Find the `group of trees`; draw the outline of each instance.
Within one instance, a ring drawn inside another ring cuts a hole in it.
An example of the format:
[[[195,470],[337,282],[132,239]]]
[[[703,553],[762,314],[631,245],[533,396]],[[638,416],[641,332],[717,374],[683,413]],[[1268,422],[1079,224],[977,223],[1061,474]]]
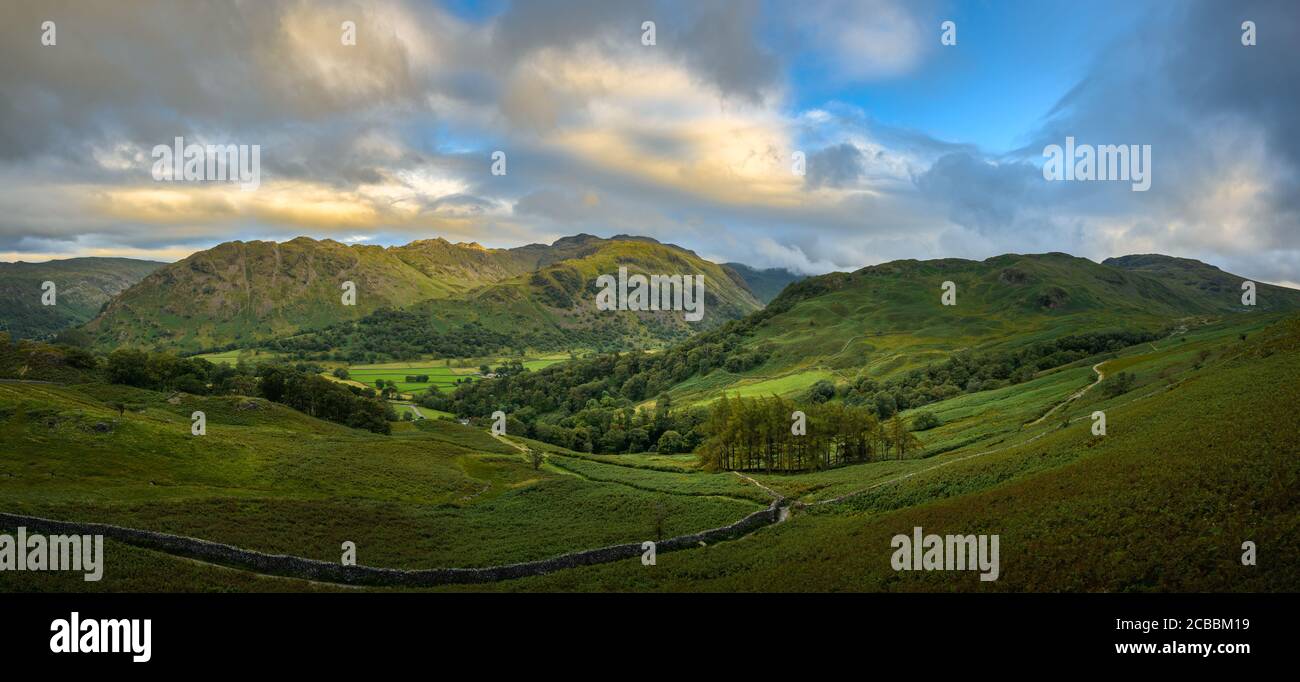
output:
[[[651,408],[638,410],[633,401],[604,392],[596,393],[580,391],[571,396],[551,393],[546,377],[554,377],[557,372],[531,372],[519,366],[517,373],[499,373],[500,378],[460,385],[451,395],[445,394],[433,387],[416,398],[419,405],[448,412],[487,425],[487,415],[499,409],[507,414],[507,433],[532,438],[581,452],[616,453],[655,451],[666,454],[692,451],[705,437],[701,428],[705,414],[704,409],[684,410],[675,408],[668,394],[660,394]],[[493,387],[487,391],[479,388],[488,385]]]
[[[539,321],[498,327],[475,320],[449,326],[439,322],[436,314],[410,310],[380,309],[360,319],[337,323],[321,329],[300,333],[290,337],[261,341],[255,347],[302,360],[335,361],[357,364],[437,358],[467,358],[506,354],[526,348],[549,351],[585,348],[611,352],[636,344],[639,335],[620,319],[587,311],[575,318],[581,327],[560,327]],[[684,331],[663,327],[650,320],[643,323],[648,334],[662,343],[683,339]],[[216,352],[244,347],[241,342],[206,349],[200,352]],[[745,359],[734,361],[732,371],[739,371]]]
[[[897,413],[882,422],[872,410],[838,403],[807,404],[802,410],[793,401],[775,396],[764,398],[729,398],[724,396],[711,404],[704,426],[707,438],[699,449],[700,464],[711,470],[754,470],[788,472],[824,469],[850,463],[872,461],[891,457],[903,459],[920,451],[920,443]],[[803,433],[796,433],[797,411],[803,412]]]
[[[221,395],[228,394],[258,396],[299,410],[315,417],[379,433],[390,433],[389,422],[397,418],[390,405],[376,398],[375,390],[355,387],[331,381],[319,375],[320,367],[304,364],[296,365],[265,363],[256,366],[217,364],[198,358],[180,358],[167,353],[154,353],[131,349],[118,349],[109,354],[104,362],[104,372],[108,382],[159,391],[172,390],[201,395]]]
[[[322,329],[285,338],[262,342],[258,347],[302,359],[345,361],[355,364],[370,363],[388,360],[412,360],[430,357],[445,358],[478,356],[502,352],[511,348],[534,347],[549,347],[560,343],[559,339],[542,338],[530,333],[504,333],[488,329],[476,321],[445,329],[435,329],[432,316],[404,310],[380,309],[358,320],[339,323]]]
[[[268,400],[286,405],[314,417],[378,433],[388,434],[392,431],[389,422],[398,419],[389,403],[366,396],[361,389],[331,381],[315,373],[305,373],[284,365],[263,365],[258,368],[260,394]]]

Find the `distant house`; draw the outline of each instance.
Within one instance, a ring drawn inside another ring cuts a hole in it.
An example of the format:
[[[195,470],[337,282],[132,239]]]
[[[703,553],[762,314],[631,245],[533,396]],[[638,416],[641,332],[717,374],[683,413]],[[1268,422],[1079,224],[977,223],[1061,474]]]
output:
[[[498,374],[494,372],[490,372],[483,376],[489,379],[494,379],[498,377]]]
[[[456,419],[459,424],[468,426],[470,424],[470,420],[465,418],[460,418],[462,419]]]

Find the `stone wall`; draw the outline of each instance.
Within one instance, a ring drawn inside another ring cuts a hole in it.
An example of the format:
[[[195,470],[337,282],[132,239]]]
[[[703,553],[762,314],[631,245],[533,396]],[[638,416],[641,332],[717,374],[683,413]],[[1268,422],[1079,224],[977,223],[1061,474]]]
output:
[[[496,582],[502,580],[541,575],[568,568],[639,558],[642,554],[641,543],[630,543],[574,552],[542,560],[477,568],[400,569],[344,565],[289,555],[272,555],[190,537],[104,524],[61,521],[23,515],[0,513],[0,528],[26,527],[29,531],[50,534],[102,535],[107,538],[172,554],[249,569],[261,573],[318,581],[358,585],[427,586]],[[656,553],[662,553],[739,537],[778,520],[782,499],[777,498],[765,509],[754,512],[730,525],[656,542]],[[105,558],[105,571],[111,571],[111,561]]]

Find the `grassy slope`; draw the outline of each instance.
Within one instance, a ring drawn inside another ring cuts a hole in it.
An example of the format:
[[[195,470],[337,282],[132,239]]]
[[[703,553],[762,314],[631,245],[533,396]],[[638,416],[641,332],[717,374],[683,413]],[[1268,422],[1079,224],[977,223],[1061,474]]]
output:
[[[1141,269],[1128,270],[1057,253],[1025,256],[1005,255],[978,262],[965,260],[901,261],[804,280],[790,287],[771,306],[781,311],[763,321],[742,343],[750,347],[768,347],[772,351],[766,363],[739,375],[718,371],[683,382],[671,391],[675,400],[687,403],[707,402],[724,390],[749,395],[773,394],[798,395],[822,378],[845,383],[862,373],[883,378],[945,359],[955,350],[1009,348],[1075,333],[1123,328],[1153,330],[1227,316],[1264,314],[1300,308],[1300,292],[1260,284],[1259,304],[1252,310],[1240,305],[1240,292],[1223,283],[1243,280],[1198,262],[1199,269],[1180,269],[1177,279],[1144,259]],[[957,305],[941,306],[940,286],[945,280],[957,284]]]
[[[921,472],[841,504],[810,508],[789,522],[735,542],[661,558],[655,570],[623,564],[589,568],[497,586],[504,589],[663,590],[1294,590],[1300,587],[1300,568],[1286,558],[1300,555],[1300,515],[1294,490],[1300,489],[1299,443],[1300,320],[1294,318],[1239,342],[1234,330],[1222,330],[1114,361],[1141,376],[1137,389],[1115,398],[1091,392],[1065,412],[1074,421],[1066,429],[1050,423],[1033,442],[935,469],[933,465],[984,450],[986,444],[928,460],[874,464],[787,479],[787,490],[821,477],[854,477],[850,490],[909,471]],[[1001,536],[1002,578],[995,583],[981,583],[973,573],[895,573],[890,566],[890,538],[918,526],[936,533],[995,533]],[[1239,562],[1241,542],[1252,539],[1273,560],[1248,568]],[[1109,431],[1104,438],[1090,435],[1088,414],[1099,408],[1107,412]],[[1199,371],[1191,365],[1202,348],[1214,353]]]
[[[79,325],[93,318],[108,300],[164,265],[160,262],[122,258],[106,258],[90,257],[58,260],[41,263],[0,263],[0,331],[10,332],[13,338],[44,338],[64,329]],[[50,280],[56,284],[56,305],[42,306],[42,283]]]
[[[954,398],[935,407],[950,423],[923,435],[929,444],[960,441],[977,429],[984,440],[927,459],[873,463],[811,474],[755,477],[794,499],[814,501],[915,474],[839,504],[797,510],[791,521],[734,542],[662,556],[654,569],[632,562],[586,568],[474,589],[562,590],[1295,590],[1300,584],[1297,567],[1284,558],[1298,555],[1300,523],[1294,492],[1300,485],[1298,390],[1293,378],[1300,375],[1300,318],[1277,323],[1257,318],[1193,330],[1186,335],[1126,351],[1102,366],[1105,371],[1132,371],[1139,379],[1132,391],[1114,398],[1094,389],[1041,425],[1021,426],[1088,381],[1075,367],[1041,378],[1018,395],[1004,390]],[[410,542],[409,535],[429,532],[435,521],[471,530],[483,544],[531,542],[501,525],[524,524],[537,513],[558,528],[582,522],[574,507],[557,510],[540,498],[562,495],[537,485],[564,476],[561,467],[582,471],[586,480],[568,476],[571,485],[602,479],[624,491],[671,490],[668,500],[690,503],[762,498],[728,474],[692,474],[682,459],[651,456],[573,458],[555,454],[540,473],[521,466],[512,449],[476,430],[436,429],[406,440],[428,451],[427,436],[464,451],[429,457],[429,465],[457,463],[460,474],[492,485],[482,496],[482,517],[384,516],[350,500],[347,510],[293,506],[293,533],[331,559],[338,535],[354,528],[320,528],[322,513],[356,514],[406,526],[382,542]],[[109,543],[110,573],[104,584],[90,585],[71,575],[0,575],[1,588],[42,589],[184,589],[291,590],[324,588],[293,580],[262,578]],[[996,533],[1001,536],[1002,579],[981,584],[973,573],[894,573],[889,567],[890,537],[919,525],[929,532]],[[5,461],[0,475],[13,476],[16,467],[31,490],[55,489],[63,501],[72,485],[32,453]],[[358,540],[364,562],[418,565],[413,556],[440,556],[436,543],[418,539],[411,550],[387,553],[372,540]],[[230,533],[230,521],[266,523],[238,506],[227,509],[204,500],[185,514],[202,513],[211,532]],[[603,523],[626,521],[662,495],[653,494],[616,509]],[[1239,566],[1240,543],[1247,538],[1260,544],[1260,567]],[[94,492],[97,480],[69,510],[110,510]],[[1090,436],[1088,415],[1097,408],[1107,411],[1109,436]],[[257,525],[244,540],[265,545],[285,540]],[[500,549],[446,548],[454,556],[500,556]],[[591,504],[589,500],[563,490],[563,503]],[[300,466],[319,467],[328,457],[314,453]],[[539,495],[522,498],[512,486],[522,482]],[[564,538],[544,537],[547,548]],[[90,390],[88,400],[110,398]]]
[[[424,299],[454,295],[497,277],[508,277],[522,270],[507,253],[423,241],[396,248],[356,245],[300,237],[287,242],[229,242],[195,254],[159,270],[118,297],[87,328],[107,350],[121,345],[165,347],[188,350],[271,337],[361,316],[380,307],[405,305]],[[353,281],[357,288],[356,306],[341,305],[342,282]],[[460,262],[453,259],[472,259],[479,267],[463,266],[447,271]],[[494,253],[504,254],[495,261],[476,262],[492,258]],[[438,268],[434,262],[445,262],[448,268]]]
[[[697,329],[707,329],[760,309],[761,305],[734,271],[675,247],[648,241],[597,241],[591,247],[569,254],[569,258],[546,266],[537,271],[485,286],[463,300],[429,300],[412,309],[428,315],[434,328],[443,330],[473,322],[504,333],[541,333],[551,329],[563,330],[583,344],[617,339],[624,348],[645,348],[685,337]],[[617,276],[619,266],[627,267],[629,274],[690,275],[701,274],[705,279],[706,302],[703,319],[696,323],[685,322],[682,311],[614,313],[595,310],[596,278],[605,274]]]
[[[192,255],[157,272],[125,292],[87,326],[102,350],[124,345],[193,350],[286,336],[361,317],[381,307],[411,307],[430,316],[434,332],[477,320],[490,330],[508,333],[554,329],[586,330],[596,321],[635,344],[682,337],[693,328],[680,319],[682,314],[593,316],[594,280],[598,274],[616,273],[620,263],[634,272],[661,274],[705,274],[710,304],[706,308],[705,327],[741,316],[762,306],[733,270],[704,260],[687,250],[642,239],[627,238],[607,240],[583,235],[558,241],[553,246],[537,245],[506,250],[429,239],[397,247],[350,245],[301,237],[285,242],[229,242]],[[357,284],[356,306],[342,306],[340,284],[347,280]]]
[[[626,484],[594,482],[565,472],[532,469],[518,451],[474,429],[430,419],[388,438],[322,422],[284,408],[245,398],[184,398],[172,405],[161,394],[105,385],[0,384],[0,508],[20,513],[115,523],[191,535],[261,550],[337,560],[342,540],[357,542],[363,564],[409,567],[475,565],[543,558],[566,551],[648,538],[653,531],[656,495]],[[667,496],[665,532],[676,534],[730,523],[761,506],[744,498],[702,497],[693,492]],[[189,436],[189,414],[195,409],[207,412],[207,436]],[[108,405],[118,400],[129,405],[124,418]]]

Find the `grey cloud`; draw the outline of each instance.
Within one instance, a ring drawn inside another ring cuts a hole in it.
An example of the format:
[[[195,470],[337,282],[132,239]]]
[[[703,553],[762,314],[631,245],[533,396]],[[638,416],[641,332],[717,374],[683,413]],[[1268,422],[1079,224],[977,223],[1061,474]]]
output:
[[[863,153],[856,147],[848,142],[818,150],[808,157],[805,178],[806,185],[811,188],[828,187],[843,187],[851,185],[859,179],[863,172]]]
[[[1040,171],[1031,164],[1023,162],[998,163],[964,152],[943,155],[927,170],[915,178],[916,186],[926,197],[949,207],[949,220],[982,233],[992,233],[1016,229],[1018,214],[1033,204],[1042,201],[1043,179]]]

